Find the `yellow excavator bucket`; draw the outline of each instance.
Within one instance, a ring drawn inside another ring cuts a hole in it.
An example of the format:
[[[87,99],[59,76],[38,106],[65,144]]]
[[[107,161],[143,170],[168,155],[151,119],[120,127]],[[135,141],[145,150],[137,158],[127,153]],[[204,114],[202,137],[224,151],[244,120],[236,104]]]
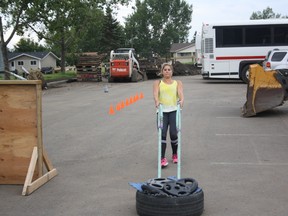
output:
[[[242,115],[245,117],[255,116],[256,114],[276,107],[282,105],[287,98],[287,87],[288,81],[286,76],[278,70],[274,71],[264,71],[262,67],[258,64],[250,65],[249,74],[249,82],[247,85],[247,100],[242,109]]]

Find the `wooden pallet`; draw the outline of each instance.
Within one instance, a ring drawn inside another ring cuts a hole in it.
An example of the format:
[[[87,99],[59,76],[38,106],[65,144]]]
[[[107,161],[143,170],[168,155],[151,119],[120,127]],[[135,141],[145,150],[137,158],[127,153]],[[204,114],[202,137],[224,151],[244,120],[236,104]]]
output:
[[[98,72],[81,72],[77,71],[77,80],[80,81],[95,81],[99,82],[103,80],[102,79],[101,70],[100,73]]]

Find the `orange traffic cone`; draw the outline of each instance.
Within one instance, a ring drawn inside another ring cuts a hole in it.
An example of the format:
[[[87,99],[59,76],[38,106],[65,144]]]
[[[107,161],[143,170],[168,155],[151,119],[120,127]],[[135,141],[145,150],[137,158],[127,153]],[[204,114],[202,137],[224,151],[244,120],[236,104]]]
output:
[[[118,103],[116,106],[116,110],[119,111],[121,110],[121,103]]]
[[[133,104],[134,103],[134,99],[131,95],[130,100],[130,104]]]
[[[115,112],[112,105],[110,105],[109,115],[110,113],[110,115],[114,115],[115,113]]]
[[[121,109],[125,108],[125,104],[123,100],[121,103]]]
[[[134,97],[134,100],[135,102],[138,101],[139,98],[137,93]]]
[[[129,106],[130,104],[130,102],[128,98],[126,100],[126,106]]]
[[[142,91],[140,94],[140,97],[138,98],[143,99],[144,97],[144,95]]]

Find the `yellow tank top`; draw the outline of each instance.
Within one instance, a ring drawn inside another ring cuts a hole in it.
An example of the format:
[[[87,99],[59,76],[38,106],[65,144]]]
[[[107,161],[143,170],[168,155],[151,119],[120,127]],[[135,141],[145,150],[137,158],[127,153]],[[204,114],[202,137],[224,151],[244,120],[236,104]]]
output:
[[[169,112],[177,110],[177,103],[178,99],[177,88],[177,81],[174,80],[172,84],[168,84],[164,83],[161,79],[159,86],[159,101],[163,106],[163,112]]]

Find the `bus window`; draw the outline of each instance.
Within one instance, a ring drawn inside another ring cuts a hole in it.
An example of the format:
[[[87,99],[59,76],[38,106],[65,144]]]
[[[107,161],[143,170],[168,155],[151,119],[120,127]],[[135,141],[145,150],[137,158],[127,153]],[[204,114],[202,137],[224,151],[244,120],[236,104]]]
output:
[[[271,45],[271,28],[267,27],[247,27],[245,30],[245,43],[248,45],[254,46],[259,45]]]
[[[243,28],[231,27],[219,27],[221,28],[216,28],[216,47],[226,47],[241,46],[243,42],[242,29]]]
[[[274,27],[274,43],[277,44],[281,45],[284,44],[288,44],[288,27],[286,27],[278,26]]]

